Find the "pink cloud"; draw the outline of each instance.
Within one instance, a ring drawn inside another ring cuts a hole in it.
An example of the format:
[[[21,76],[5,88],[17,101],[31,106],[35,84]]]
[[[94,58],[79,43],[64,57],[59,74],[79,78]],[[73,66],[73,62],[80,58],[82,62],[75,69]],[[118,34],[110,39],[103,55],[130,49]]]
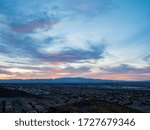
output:
[[[31,32],[35,29],[40,28],[50,28],[57,23],[53,21],[54,22],[51,21],[47,22],[43,22],[39,21],[39,22],[27,24],[28,25],[23,25],[12,27],[11,30],[15,32]]]

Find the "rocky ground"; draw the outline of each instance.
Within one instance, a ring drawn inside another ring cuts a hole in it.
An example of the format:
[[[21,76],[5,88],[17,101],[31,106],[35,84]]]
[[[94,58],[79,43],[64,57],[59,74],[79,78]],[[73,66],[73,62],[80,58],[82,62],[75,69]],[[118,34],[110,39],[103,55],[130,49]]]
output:
[[[98,113],[105,112],[142,112],[150,112],[150,90],[146,89],[129,89],[124,86],[123,89],[119,87],[118,88],[113,85],[109,84],[109,86],[104,85],[100,84],[0,84],[0,112],[5,113],[43,113],[50,112],[54,113],[59,112],[100,112]]]

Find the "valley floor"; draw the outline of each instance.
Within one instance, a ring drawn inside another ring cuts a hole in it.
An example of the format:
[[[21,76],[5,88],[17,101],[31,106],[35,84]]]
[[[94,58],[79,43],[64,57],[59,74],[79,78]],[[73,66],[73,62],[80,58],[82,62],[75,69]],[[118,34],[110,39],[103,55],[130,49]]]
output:
[[[59,113],[104,113],[102,112],[109,113],[133,113],[150,112],[150,90],[125,89],[118,88],[118,89],[113,86],[109,85],[109,87],[105,85],[99,84],[0,84],[0,112],[3,113]]]

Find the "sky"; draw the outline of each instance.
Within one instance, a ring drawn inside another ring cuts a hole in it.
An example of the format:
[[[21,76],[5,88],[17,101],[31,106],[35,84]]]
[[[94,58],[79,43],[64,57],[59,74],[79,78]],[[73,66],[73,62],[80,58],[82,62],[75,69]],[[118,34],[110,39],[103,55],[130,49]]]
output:
[[[150,0],[72,0],[0,0],[0,79],[36,79],[70,77],[80,77],[100,79],[125,80],[150,80]]]

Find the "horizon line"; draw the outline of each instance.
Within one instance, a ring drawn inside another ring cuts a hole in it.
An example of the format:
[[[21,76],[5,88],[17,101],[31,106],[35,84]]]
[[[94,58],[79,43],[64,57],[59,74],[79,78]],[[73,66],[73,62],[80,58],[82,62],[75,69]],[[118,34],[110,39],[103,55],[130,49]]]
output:
[[[4,80],[2,81],[6,80],[4,81],[13,80],[22,80],[26,81],[29,80],[51,80],[64,79],[68,79],[66,78],[71,79],[78,79],[76,78],[85,79],[97,80],[101,80],[114,81],[123,81],[127,82],[125,81],[132,82],[141,82],[150,81],[150,80],[126,80],[112,79],[102,79],[92,78],[78,77],[63,77],[59,78],[31,78],[23,79],[19,78],[15,79],[16,78],[12,79],[0,79],[0,81]]]

